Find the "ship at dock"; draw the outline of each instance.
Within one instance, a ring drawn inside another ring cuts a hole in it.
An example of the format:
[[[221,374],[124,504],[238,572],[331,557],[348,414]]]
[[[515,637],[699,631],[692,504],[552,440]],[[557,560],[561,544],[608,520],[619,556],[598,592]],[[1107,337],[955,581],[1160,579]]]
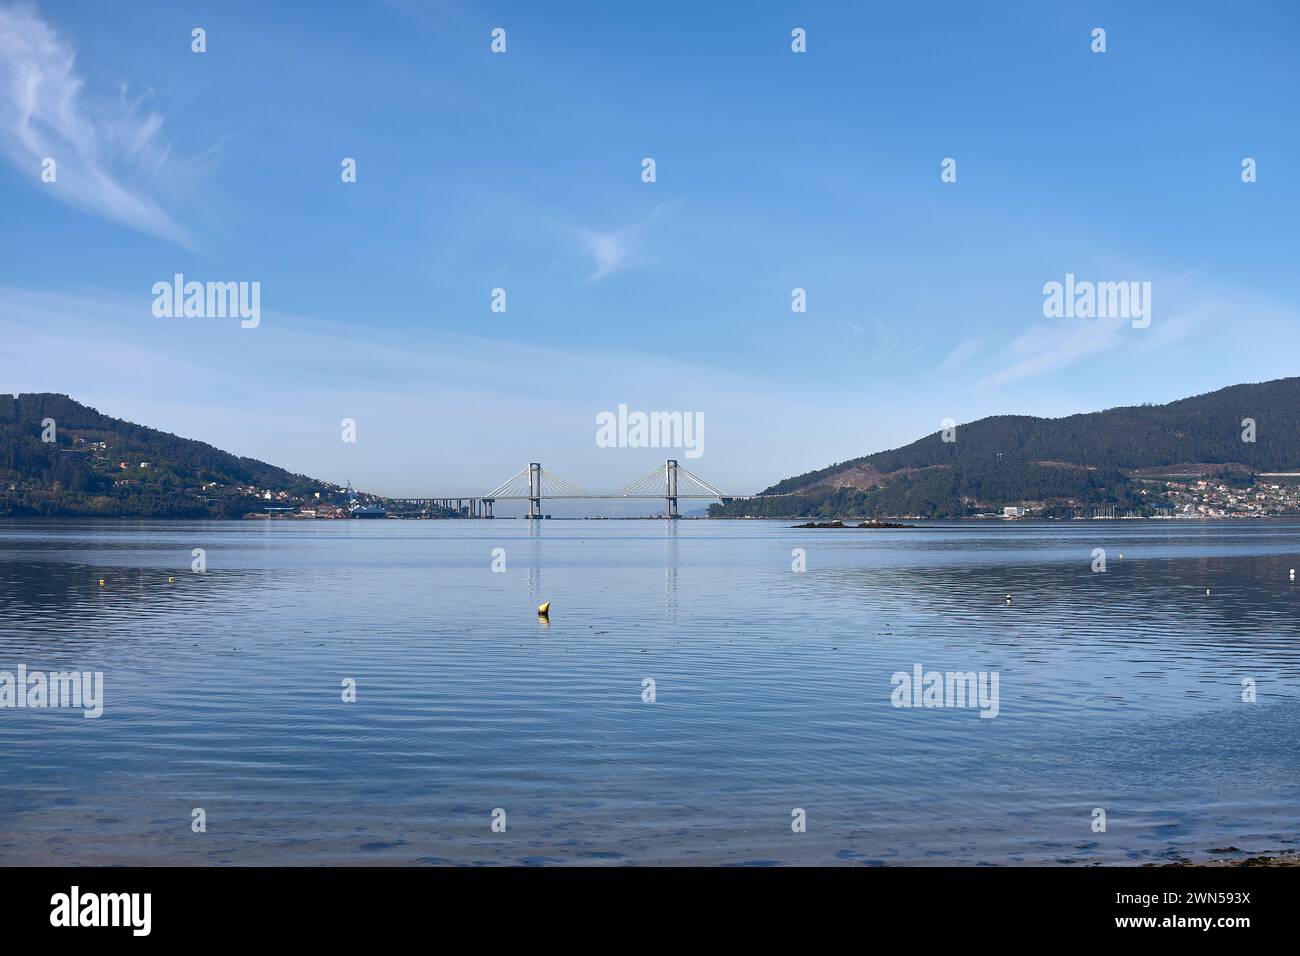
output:
[[[346,487],[349,502],[348,509],[350,518],[365,519],[387,518],[387,510],[383,506],[375,504],[365,504],[359,501],[356,492],[349,481]]]

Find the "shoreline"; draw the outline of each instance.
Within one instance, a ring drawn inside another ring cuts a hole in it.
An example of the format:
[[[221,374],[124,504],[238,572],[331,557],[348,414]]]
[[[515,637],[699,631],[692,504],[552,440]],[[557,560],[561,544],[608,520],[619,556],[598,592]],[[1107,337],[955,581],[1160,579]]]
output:
[[[1171,868],[1277,868],[1300,867],[1300,851],[1279,849],[1241,857],[1231,858],[1215,857],[1199,860],[1185,859],[1163,863],[1146,863],[1143,867]],[[1209,853],[1244,853],[1236,847],[1228,847],[1220,850],[1210,850]]]
[[[1042,518],[1034,517],[972,516],[935,517],[906,515],[877,518],[858,516],[817,520],[805,515],[775,516],[680,516],[669,519],[661,515],[597,516],[549,516],[544,520],[605,522],[612,521],[727,521],[772,522],[807,521],[814,527],[829,527],[832,522],[866,522],[868,527],[890,527],[889,522],[912,521],[936,524],[1002,524],[1027,523],[1038,525],[1083,522],[1220,522],[1300,520],[1300,512],[1292,514],[1265,515],[1106,517]],[[386,515],[382,518],[309,517],[252,513],[231,517],[182,515],[84,514],[71,513],[52,515],[0,515],[0,521],[26,522],[71,521],[92,521],[115,522],[138,521],[187,522],[201,521],[222,522],[266,521],[308,523],[333,523],[359,520],[376,521],[530,521],[526,516],[459,517]]]

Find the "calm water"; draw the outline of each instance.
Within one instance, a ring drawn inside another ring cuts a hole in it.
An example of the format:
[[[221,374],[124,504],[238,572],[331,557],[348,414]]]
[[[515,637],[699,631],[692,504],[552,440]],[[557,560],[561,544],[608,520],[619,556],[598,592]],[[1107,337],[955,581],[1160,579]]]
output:
[[[1121,522],[932,524],[898,531],[796,531],[783,522],[499,521],[0,523],[0,669],[104,671],[105,714],[93,721],[72,710],[0,710],[0,863],[365,864],[491,863],[1128,863],[1295,846],[1300,806],[1300,586],[1286,572],[1300,565],[1300,522]],[[892,673],[924,668],[999,673],[1000,715],[982,720],[974,709],[897,709],[890,704]],[[1107,549],[1107,573],[1090,572],[1094,547]],[[207,572],[189,570],[194,547],[207,549]],[[194,807],[207,811],[207,833],[190,832]],[[792,808],[807,811],[807,833],[791,832]],[[1245,677],[1258,681],[1258,703],[1241,701]],[[792,548],[806,549],[807,572],[792,572]],[[1107,832],[1092,832],[1092,808],[1106,809]],[[492,809],[506,810],[507,832],[491,832]],[[341,701],[343,679],[356,679],[357,702]],[[644,678],[655,679],[656,702],[642,702]],[[491,571],[496,547],[505,549],[506,573]],[[549,625],[534,613],[541,600],[554,603]]]

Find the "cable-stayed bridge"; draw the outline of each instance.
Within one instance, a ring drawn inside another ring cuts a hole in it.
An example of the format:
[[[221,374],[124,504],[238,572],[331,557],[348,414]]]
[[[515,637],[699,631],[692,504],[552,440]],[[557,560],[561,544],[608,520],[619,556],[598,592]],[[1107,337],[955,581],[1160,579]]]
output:
[[[529,519],[544,518],[543,502],[547,500],[603,500],[662,499],[665,504],[664,516],[670,518],[679,518],[678,503],[680,499],[708,499],[726,502],[751,498],[757,496],[728,494],[672,459],[610,492],[593,492],[546,469],[539,463],[533,462],[490,491],[483,495],[395,499],[387,499],[394,504],[418,508],[436,507],[462,513],[469,517],[493,517],[493,505],[499,501],[527,501]]]

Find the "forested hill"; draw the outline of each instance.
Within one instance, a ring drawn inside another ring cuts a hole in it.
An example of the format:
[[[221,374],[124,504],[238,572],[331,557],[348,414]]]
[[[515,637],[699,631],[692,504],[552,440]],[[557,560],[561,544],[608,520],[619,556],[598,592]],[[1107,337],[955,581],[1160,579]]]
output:
[[[339,487],[299,475],[254,459],[235,456],[210,445],[107,416],[62,394],[0,395],[0,515],[92,515],[182,517],[232,517],[270,505],[291,505],[312,499],[320,491],[322,500],[337,500]],[[45,421],[53,420],[52,442],[42,440],[51,433]]]
[[[902,447],[857,458],[778,482],[761,494],[800,493],[808,498],[764,505],[740,502],[712,510],[714,514],[783,513],[791,505],[801,514],[967,514],[1020,501],[1079,506],[1107,504],[1137,508],[1141,497],[1152,499],[1151,488],[1139,489],[1130,482],[1133,472],[1190,463],[1242,466],[1247,473],[1300,469],[1300,376],[1256,384],[1242,384],[1167,404],[1123,407],[1053,419],[1016,415],[996,416],[957,426],[950,442],[938,431]],[[1254,441],[1242,440],[1247,418],[1254,423]]]

